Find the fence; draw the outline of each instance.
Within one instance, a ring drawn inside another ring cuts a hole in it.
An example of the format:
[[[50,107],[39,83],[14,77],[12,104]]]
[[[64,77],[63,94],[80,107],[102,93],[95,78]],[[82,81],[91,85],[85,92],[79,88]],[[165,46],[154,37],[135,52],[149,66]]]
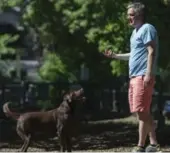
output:
[[[2,106],[3,103],[7,101],[11,101],[17,103],[23,103],[21,102],[25,100],[26,93],[28,89],[28,84],[32,84],[36,87],[34,92],[36,92],[35,97],[35,101],[41,101],[42,106],[44,104],[43,103],[47,105],[51,103],[56,106],[56,104],[60,102],[61,100],[61,91],[64,90],[74,84],[64,83],[66,82],[48,83],[42,83],[28,82],[24,84],[22,83],[16,83],[12,82],[14,83],[9,83],[1,84],[0,89],[0,105]],[[85,91],[85,95],[87,98],[85,109],[90,112],[97,112],[101,110],[108,112],[118,112],[129,113],[128,96],[127,89],[123,91],[119,90],[120,88],[115,89],[114,87],[110,86],[103,86],[99,84],[88,83],[80,82],[81,86],[83,87]],[[160,100],[159,95],[160,94],[155,94],[153,99],[154,103],[153,104],[153,111],[156,107],[156,109],[162,108],[162,107],[158,101],[164,102],[170,98],[168,95],[164,95]],[[159,105],[159,108],[157,108],[157,105]]]
[[[84,110],[86,113],[97,114],[100,116],[98,119],[102,116],[102,120],[103,119],[105,114],[103,112],[107,113],[112,112],[122,113],[129,114],[128,95],[127,91],[122,91],[110,86],[109,87],[100,85],[85,83],[80,83],[84,89],[87,100],[85,104],[85,108]],[[1,109],[3,104],[3,103],[7,101],[18,102],[20,103],[25,95],[25,90],[27,90],[28,86],[30,83],[35,85],[37,94],[36,95],[36,101],[42,101],[42,104],[46,104],[53,103],[53,107],[59,102],[61,101],[61,91],[69,87],[71,84],[59,82],[57,83],[36,83],[30,82],[24,85],[20,83],[17,83],[1,84],[0,89],[0,101]],[[168,95],[163,95],[160,100],[160,96],[155,94],[153,99],[153,104],[152,111],[155,115],[156,118],[162,122],[163,120],[160,115],[160,107],[163,103],[163,102],[170,98]],[[1,120],[0,127],[0,129],[1,137],[3,132],[1,132],[7,128],[6,126],[10,127],[12,127],[8,125],[13,123],[6,123],[6,121]],[[109,118],[114,118],[113,113],[111,117]],[[164,124],[161,123],[163,126]]]

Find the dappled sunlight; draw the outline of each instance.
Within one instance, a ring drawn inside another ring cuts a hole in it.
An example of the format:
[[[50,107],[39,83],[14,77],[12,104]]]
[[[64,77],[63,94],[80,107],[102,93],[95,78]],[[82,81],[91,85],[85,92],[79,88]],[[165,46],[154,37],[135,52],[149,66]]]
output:
[[[107,120],[90,122],[81,124],[76,131],[75,136],[73,139],[73,150],[78,151],[131,151],[132,147],[136,145],[138,139],[137,126],[136,122],[135,117],[131,116],[123,119],[119,119]],[[58,139],[57,137],[53,138],[46,139],[46,137],[38,137],[35,142],[33,142],[31,146],[28,150],[29,151],[54,151],[59,150],[59,146]],[[0,152],[1,151],[15,151],[19,149],[22,143],[22,142],[19,138],[19,137],[14,136],[16,137],[12,140],[6,140],[6,146],[4,141],[4,146],[1,146]],[[163,147],[163,151],[168,151],[168,143],[170,140],[170,133],[168,129],[170,129],[169,125],[167,125],[164,129],[164,130],[159,132],[158,134],[158,138],[162,147]],[[17,142],[16,140],[17,137]],[[166,141],[164,140],[167,139]]]

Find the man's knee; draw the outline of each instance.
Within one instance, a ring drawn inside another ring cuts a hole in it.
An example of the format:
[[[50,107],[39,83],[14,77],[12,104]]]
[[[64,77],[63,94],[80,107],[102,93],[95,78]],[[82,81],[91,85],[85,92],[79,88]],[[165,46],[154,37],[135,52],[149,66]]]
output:
[[[145,121],[149,120],[151,115],[150,114],[149,112],[137,112],[137,116],[139,120]]]

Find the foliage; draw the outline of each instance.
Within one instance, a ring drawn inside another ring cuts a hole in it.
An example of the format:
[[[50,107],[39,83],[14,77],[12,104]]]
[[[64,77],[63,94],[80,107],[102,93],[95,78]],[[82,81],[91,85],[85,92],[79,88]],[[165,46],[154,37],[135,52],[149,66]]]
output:
[[[11,54],[15,53],[16,50],[13,48],[8,46],[8,44],[12,43],[18,39],[18,35],[17,35],[1,34],[0,37],[0,57],[2,54],[13,53]],[[0,72],[2,76],[6,77],[10,77],[10,72],[11,64],[9,64],[9,61],[1,61],[0,65],[1,69]],[[18,3],[16,2],[20,2],[18,0],[14,1],[10,1],[2,0],[0,2],[0,10],[3,10],[10,6],[14,6]]]
[[[0,38],[0,54],[13,53],[15,52],[15,49],[11,47],[8,47],[8,43],[11,43],[17,40],[18,39],[18,35],[12,36],[11,36],[7,34],[5,35],[1,35]]]
[[[23,0],[14,0],[16,1],[12,0],[1,0],[0,4],[0,8],[3,9],[9,7],[13,7],[20,4],[22,1]]]
[[[67,80],[71,81],[75,81],[75,77],[70,73],[69,72],[67,69],[67,65],[61,61],[60,56],[58,56],[54,53],[46,53],[47,55],[45,57],[42,67],[40,69],[40,74],[43,79],[48,81],[52,81],[55,82],[56,80],[60,80],[62,78],[63,80],[65,76],[65,81]]]
[[[33,2],[28,8],[27,14],[24,15],[24,19],[29,22],[33,23],[38,29],[40,36],[41,41],[46,48],[52,48],[60,57],[61,63],[67,65],[68,70],[72,70],[72,75],[79,70],[81,64],[85,63],[88,68],[90,68],[90,73],[91,79],[96,78],[97,75],[100,80],[111,76],[110,66],[112,67],[113,74],[120,74],[123,72],[128,72],[124,69],[127,68],[127,64],[116,61],[112,61],[109,67],[108,63],[109,61],[102,56],[100,52],[104,51],[107,46],[111,46],[115,52],[127,52],[127,43],[126,41],[128,38],[129,29],[126,24],[125,13],[125,4],[123,0],[121,7],[117,1],[108,1],[110,0],[102,1],[101,0],[95,1],[87,1],[83,0],[79,1],[76,0],[72,1],[42,1],[38,0]],[[51,73],[50,79],[55,78],[55,74],[53,78]],[[59,71],[57,70],[58,66],[56,69],[57,74]],[[105,74],[106,76],[100,75]],[[114,13],[111,12],[114,10]]]
[[[119,0],[120,1],[112,0],[104,0],[106,1],[98,0],[94,1],[90,0],[74,0],[68,1],[64,0],[60,1],[50,0],[46,1],[38,0],[30,2],[23,16],[23,23],[29,25],[33,25],[37,32],[44,51],[50,50],[49,55],[45,54],[44,63],[40,71],[41,76],[46,80],[56,81],[60,75],[61,76],[69,80],[70,76],[74,76],[72,80],[79,79],[78,70],[79,72],[81,64],[85,64],[90,70],[90,79],[102,82],[106,79],[110,79],[114,75],[128,74],[127,63],[115,60],[109,60],[103,57],[102,53],[107,47],[111,47],[114,52],[119,53],[124,53],[129,52],[129,41],[131,30],[128,26],[126,18],[126,6],[129,1]],[[165,69],[169,63],[169,50],[168,52],[169,44],[169,35],[166,29],[169,29],[170,23],[168,16],[166,15],[170,13],[169,5],[165,1],[155,0],[148,1],[146,0],[142,0],[148,8],[148,21],[154,24],[154,25],[158,30],[160,41],[160,52],[159,67]],[[11,6],[18,5],[22,6],[22,2],[18,0],[14,3],[12,0],[8,0],[8,5]]]
[[[16,40],[18,37],[17,35],[13,36],[13,37],[9,35],[1,35],[0,38],[0,58],[2,54],[4,54],[11,53],[11,54],[15,53],[16,50],[14,48],[6,46],[9,44],[7,43],[10,43]],[[7,77],[10,78],[10,71],[12,67],[13,69],[13,66],[10,61],[1,61],[0,64],[0,72],[1,76]]]

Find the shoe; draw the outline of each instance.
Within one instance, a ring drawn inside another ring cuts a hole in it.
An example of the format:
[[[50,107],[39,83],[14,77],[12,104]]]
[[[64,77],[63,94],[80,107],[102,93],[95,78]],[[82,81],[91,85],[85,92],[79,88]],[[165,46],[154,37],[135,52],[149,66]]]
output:
[[[146,147],[145,152],[161,152],[160,147],[160,145],[156,144],[158,145],[150,145]]]
[[[134,149],[132,151],[132,153],[145,152],[145,148],[143,147],[138,146],[134,147]]]

